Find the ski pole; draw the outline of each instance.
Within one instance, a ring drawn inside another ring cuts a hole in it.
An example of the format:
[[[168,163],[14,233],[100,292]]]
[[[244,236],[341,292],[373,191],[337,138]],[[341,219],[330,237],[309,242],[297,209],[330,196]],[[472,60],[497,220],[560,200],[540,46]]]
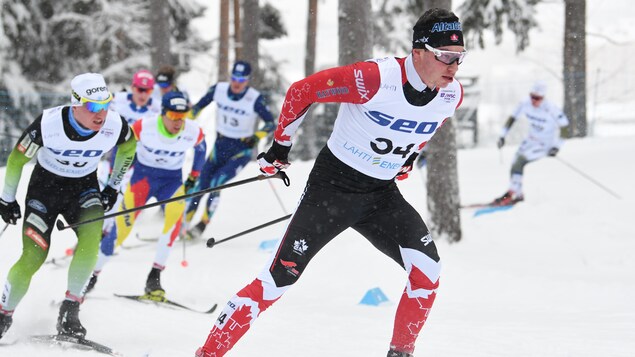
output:
[[[579,174],[596,185],[604,190],[613,196],[618,199],[621,199],[621,197],[594,179],[577,168],[561,158],[557,156],[554,157],[563,164],[567,166],[571,169]]]
[[[284,216],[266,223],[260,225],[241,232],[228,237],[217,241],[213,238],[209,238],[206,244],[208,248],[212,248],[217,244],[236,238],[266,227],[280,222],[288,219],[293,215],[289,214]]]
[[[281,178],[287,187],[290,183],[288,176],[282,171],[279,172],[271,176],[260,175],[247,179],[210,188],[193,193],[175,197],[161,201],[156,202],[142,206],[132,208],[114,213],[108,214],[84,221],[65,225],[59,218],[56,223],[56,226],[59,231],[69,228],[73,228],[85,224],[103,220],[141,210],[165,204],[170,202],[182,200],[192,197],[199,196],[210,192],[219,191],[228,188],[237,186],[256,181],[266,180],[272,178]]]
[[[9,222],[8,224],[7,222],[0,232],[0,239],[8,227],[9,226]]]
[[[288,212],[285,207],[275,187],[271,181],[268,181],[269,185],[273,192],[284,214],[288,214]]]

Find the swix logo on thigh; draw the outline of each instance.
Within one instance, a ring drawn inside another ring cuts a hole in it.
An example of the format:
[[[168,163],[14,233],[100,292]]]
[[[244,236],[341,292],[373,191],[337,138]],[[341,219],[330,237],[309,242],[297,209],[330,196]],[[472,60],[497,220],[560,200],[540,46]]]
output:
[[[423,245],[426,246],[432,242],[433,241],[431,235],[432,234],[428,234],[422,238],[421,237],[421,241],[425,244]]]

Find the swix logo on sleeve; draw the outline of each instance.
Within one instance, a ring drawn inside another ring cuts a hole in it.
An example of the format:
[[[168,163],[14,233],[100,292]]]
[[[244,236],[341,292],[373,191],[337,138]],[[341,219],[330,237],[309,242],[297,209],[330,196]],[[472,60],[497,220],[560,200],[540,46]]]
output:
[[[409,133],[424,134],[432,134],[437,129],[438,123],[436,122],[418,122],[413,120],[403,119],[397,119],[390,115],[377,111],[369,111],[364,113],[370,120],[384,127],[388,127],[392,130]]]
[[[365,88],[365,84],[362,70],[356,69],[354,69],[355,84],[356,84],[357,91],[361,98],[364,99],[369,100],[368,95],[369,91]]]

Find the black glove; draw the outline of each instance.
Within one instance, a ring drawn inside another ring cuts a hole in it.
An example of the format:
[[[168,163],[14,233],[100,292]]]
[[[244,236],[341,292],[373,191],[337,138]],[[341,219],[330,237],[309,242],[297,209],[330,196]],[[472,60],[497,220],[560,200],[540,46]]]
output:
[[[7,202],[1,199],[0,200],[0,214],[5,223],[14,225],[18,222],[16,221],[21,218],[20,207],[17,201]]]
[[[397,174],[396,177],[397,180],[403,180],[407,178],[408,178],[410,170],[411,171],[412,171],[414,163],[416,159],[419,154],[415,152],[415,153],[411,154],[401,168]]]
[[[558,154],[559,150],[559,148],[555,147],[551,147],[553,148],[550,148],[548,152],[548,156],[553,157],[554,157]]]
[[[244,143],[249,147],[252,148],[258,143],[259,139],[256,135],[252,135],[251,137],[241,138],[240,140]]]
[[[500,149],[501,148],[505,145],[505,139],[504,137],[500,137],[497,143],[497,147]]]
[[[195,186],[197,181],[198,177],[194,177],[191,175],[189,175],[183,185],[184,185],[185,192],[186,194],[190,193]]]
[[[291,146],[284,146],[279,144],[274,140],[271,147],[266,153],[262,152],[257,156],[257,161],[260,166],[260,170],[264,175],[269,176],[275,175],[279,171],[285,169],[290,165],[288,161],[288,156]]]
[[[108,185],[102,190],[101,195],[101,201],[105,212],[110,211],[116,202],[117,201],[118,191],[111,187],[111,186]]]

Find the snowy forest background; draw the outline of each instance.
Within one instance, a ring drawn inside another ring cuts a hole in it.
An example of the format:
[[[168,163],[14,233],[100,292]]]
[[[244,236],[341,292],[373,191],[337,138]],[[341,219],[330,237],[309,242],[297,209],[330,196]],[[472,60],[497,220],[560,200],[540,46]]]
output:
[[[461,240],[457,162],[457,148],[493,144],[503,122],[534,80],[541,79],[549,83],[549,98],[563,107],[571,122],[570,136],[586,137],[598,130],[629,131],[633,125],[624,101],[632,93],[634,76],[628,65],[633,47],[626,2],[616,1],[609,7],[599,1],[581,0],[362,0],[350,1],[318,0],[297,1],[221,0],[210,2],[195,0],[72,0],[63,2],[48,0],[2,0],[0,37],[0,163],[4,161],[21,131],[45,107],[67,103],[68,83],[74,75],[88,71],[104,73],[112,91],[128,87],[132,73],[141,68],[156,70],[161,64],[174,64],[179,70],[179,83],[195,101],[216,81],[225,79],[234,59],[244,59],[254,64],[253,86],[267,94],[274,115],[279,110],[280,102],[289,83],[323,68],[386,55],[406,56],[410,44],[412,23],[429,7],[450,7],[462,20],[470,53],[458,74],[467,91],[464,103],[454,120],[445,125],[428,147],[427,189],[433,233],[453,241]],[[326,141],[337,109],[337,105],[321,105],[313,107],[314,120],[306,120],[291,153],[298,159],[311,160]],[[210,137],[214,137],[213,110],[206,110],[201,118]],[[288,16],[289,6],[302,7],[304,16]],[[616,122],[621,125],[598,129],[598,122]],[[510,143],[518,139],[522,131],[511,132]],[[621,13],[619,19],[612,18],[611,13]]]
[[[69,79],[86,70],[104,72],[112,91],[128,87],[132,73],[141,67],[156,71],[157,63],[169,62],[179,67],[179,86],[187,89],[194,101],[225,74],[234,58],[259,59],[260,78],[256,88],[267,88],[274,113],[288,84],[315,70],[372,57],[406,54],[412,24],[423,6],[450,5],[466,26],[482,24],[482,31],[470,32],[469,54],[458,73],[466,88],[465,109],[476,113],[476,136],[469,121],[453,120],[455,131],[436,134],[429,165],[399,184],[401,191],[429,224],[453,228],[453,232],[434,233],[444,263],[443,280],[433,314],[418,342],[417,356],[585,356],[632,357],[635,346],[634,274],[632,212],[634,200],[635,70],[630,64],[635,51],[634,14],[629,0],[450,1],[223,0],[86,1],[0,0],[0,154],[6,155],[24,126],[45,106],[61,104],[69,99]],[[321,253],[301,282],[263,316],[231,356],[385,356],[395,309],[405,278],[402,270],[349,229]],[[133,356],[189,356],[202,343],[215,318],[117,300],[111,294],[141,292],[156,246],[133,239],[107,270],[94,295],[82,306],[82,318],[90,337]],[[537,78],[548,82],[548,98],[561,107],[583,110],[587,132],[567,142],[557,159],[546,159],[527,167],[526,201],[510,210],[476,218],[455,205],[491,199],[506,189],[510,163],[525,128],[515,124],[502,151],[494,145],[503,123]],[[269,255],[258,246],[281,235],[282,226],[275,226],[210,249],[178,243],[165,274],[167,292],[174,300],[202,309],[214,302],[221,304],[255,276]],[[288,172],[293,181],[289,189],[275,182],[283,202],[278,202],[273,188],[264,183],[227,191],[206,237],[223,238],[287,213],[296,204],[311,166],[310,157],[325,133],[335,108],[316,105],[313,119],[303,123],[303,137],[293,144],[296,157]],[[66,269],[49,264],[38,273],[4,342],[9,343],[34,333],[54,333],[57,308],[46,303],[64,297]],[[21,254],[20,225],[10,226],[0,240],[0,279]],[[1,356],[86,356],[90,353],[18,343],[2,347]],[[49,258],[63,258],[76,241],[73,232],[55,232]],[[357,304],[369,288],[380,287],[391,301],[386,306],[370,307]],[[619,200],[561,163],[559,158],[573,164],[621,195]],[[200,115],[209,137],[213,141],[215,112],[212,105]],[[161,223],[150,211],[137,229],[148,236]],[[568,21],[584,15],[584,32],[565,31]],[[568,65],[565,37],[584,53],[569,58],[578,62]],[[452,160],[433,160],[435,150],[447,158],[457,151],[458,170],[453,171]],[[17,197],[22,203],[32,165],[28,165]],[[253,161],[236,179],[248,178],[258,172]],[[233,20],[237,5],[241,14],[238,28]],[[585,81],[568,87],[567,78]],[[579,94],[586,100],[568,105]],[[440,189],[429,187],[436,182],[446,185]],[[567,10],[584,4],[585,10]]]

